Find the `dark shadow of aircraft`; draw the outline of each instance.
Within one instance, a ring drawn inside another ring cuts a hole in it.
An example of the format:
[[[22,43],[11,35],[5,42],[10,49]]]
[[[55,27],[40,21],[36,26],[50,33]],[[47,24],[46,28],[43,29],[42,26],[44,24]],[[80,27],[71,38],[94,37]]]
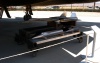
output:
[[[79,3],[82,3],[95,2],[100,0],[0,0],[0,8],[1,6],[0,11],[0,18],[2,18],[3,12],[4,11],[5,11],[8,18],[11,18],[10,13],[9,15],[8,8],[6,7],[11,6],[20,6],[25,5],[26,7],[26,11],[25,9],[26,12],[23,18],[25,19],[23,20],[27,20],[31,19],[31,15],[33,15],[32,10],[32,8],[30,7],[35,6],[41,6],[52,5],[65,4]]]

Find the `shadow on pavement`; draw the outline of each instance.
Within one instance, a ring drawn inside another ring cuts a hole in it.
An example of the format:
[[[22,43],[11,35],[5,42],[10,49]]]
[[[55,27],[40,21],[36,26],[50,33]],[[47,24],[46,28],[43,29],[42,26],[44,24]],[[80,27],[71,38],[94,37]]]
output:
[[[82,49],[86,47],[86,36],[85,38],[84,36],[83,41],[82,43],[78,43],[78,40],[74,40],[60,45],[56,46],[46,49],[39,51],[36,57],[32,57],[31,54],[28,54],[12,58],[0,61],[2,63],[34,63],[32,62],[37,63],[78,63],[82,60],[83,60],[80,56],[80,55],[76,57],[74,57],[62,49],[63,48],[64,48],[73,53],[77,55]],[[0,58],[7,56],[13,55],[19,53],[25,52],[28,51],[26,44],[22,45],[17,45],[15,41],[14,40],[15,33],[18,33],[18,30],[24,28],[33,27],[46,25],[46,22],[41,22],[43,21],[39,22],[40,21],[36,22],[36,21],[29,23],[24,23],[21,21],[17,22],[17,18],[15,22],[13,22],[13,19],[6,19],[8,20],[6,23],[6,20],[0,19]],[[90,28],[85,28],[88,27],[89,27],[93,25],[98,25],[96,26],[100,27],[100,23],[88,22],[82,22],[78,21],[77,24],[76,28],[77,27],[79,27],[82,32],[91,30]],[[52,44],[57,43],[59,42],[68,40],[74,38],[72,37],[68,37],[70,38],[66,38],[61,40],[57,40],[50,43],[41,44],[40,47],[42,47]],[[90,36],[90,43],[93,39],[92,36],[91,38]]]

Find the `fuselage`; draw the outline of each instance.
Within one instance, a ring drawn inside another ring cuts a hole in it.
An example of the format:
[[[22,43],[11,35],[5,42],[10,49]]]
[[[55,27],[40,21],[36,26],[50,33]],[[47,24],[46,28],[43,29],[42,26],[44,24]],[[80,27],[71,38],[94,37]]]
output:
[[[19,6],[24,5],[37,3],[42,2],[47,0],[0,0],[0,6]]]
[[[100,0],[0,0],[0,6],[19,6],[23,5],[32,4],[35,6],[39,6],[48,5],[52,5],[65,4],[78,3],[84,3],[93,2],[100,1]]]

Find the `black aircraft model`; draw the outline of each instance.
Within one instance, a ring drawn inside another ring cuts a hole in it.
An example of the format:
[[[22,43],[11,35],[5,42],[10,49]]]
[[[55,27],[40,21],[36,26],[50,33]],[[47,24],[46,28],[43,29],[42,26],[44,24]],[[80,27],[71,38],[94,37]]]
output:
[[[93,2],[100,1],[100,0],[0,0],[0,18],[2,18],[3,10],[5,11],[8,18],[11,18],[10,13],[9,15],[8,8],[6,7],[11,6],[24,6],[22,5],[26,6],[26,12],[23,18],[25,19],[23,20],[28,20],[32,17],[30,16],[33,15],[31,7],[34,6],[40,6],[53,5],[66,4],[79,3],[84,3]]]

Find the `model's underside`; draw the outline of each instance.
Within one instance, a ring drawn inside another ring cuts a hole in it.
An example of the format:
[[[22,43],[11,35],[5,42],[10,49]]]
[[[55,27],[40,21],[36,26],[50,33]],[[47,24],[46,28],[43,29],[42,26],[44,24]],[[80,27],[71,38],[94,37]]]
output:
[[[93,2],[100,1],[100,0],[0,0],[0,6],[16,6],[30,4],[34,4],[32,5],[37,6],[50,5],[54,5],[61,4],[65,4],[78,3],[84,3]]]

